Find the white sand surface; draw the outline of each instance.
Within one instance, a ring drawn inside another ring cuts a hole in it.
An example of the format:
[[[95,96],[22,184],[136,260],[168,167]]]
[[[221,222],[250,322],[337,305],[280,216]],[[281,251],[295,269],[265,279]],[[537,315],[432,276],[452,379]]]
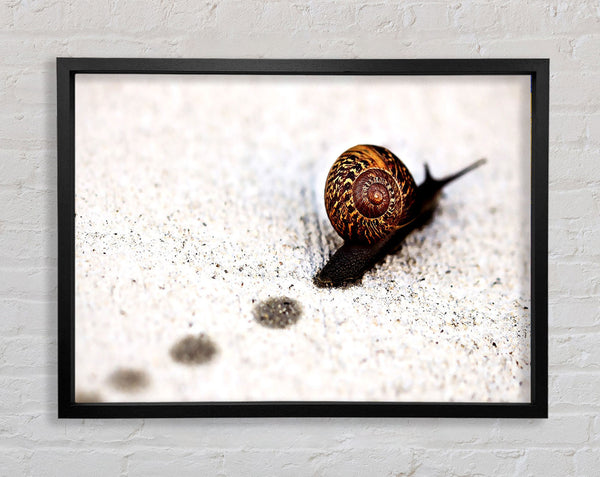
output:
[[[529,77],[272,77],[78,75],[76,83],[76,389],[79,400],[126,401],[232,401],[265,400],[374,401],[530,401],[529,146],[530,108]],[[402,249],[367,273],[360,284],[342,289],[317,289],[311,279],[342,242],[328,222],[323,203],[323,187],[330,165],[346,148],[363,143],[386,146],[404,161],[420,183],[425,161],[436,176],[449,174],[484,156],[489,163],[447,187],[432,223],[408,237]],[[252,311],[260,301],[285,296],[297,301],[303,310],[297,322],[281,330],[259,324]],[[178,362],[172,348],[188,335],[204,337],[198,346],[203,359]],[[203,355],[208,340],[215,348]]]

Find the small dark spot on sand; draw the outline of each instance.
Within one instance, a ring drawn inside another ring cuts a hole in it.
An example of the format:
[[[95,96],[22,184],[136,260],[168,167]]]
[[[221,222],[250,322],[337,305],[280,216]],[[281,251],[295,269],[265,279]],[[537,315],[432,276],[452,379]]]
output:
[[[497,346],[495,342],[492,342],[492,346],[494,347],[498,347]]]
[[[173,360],[180,363],[190,365],[203,364],[211,360],[217,351],[217,348],[213,341],[208,336],[202,333],[196,336],[190,335],[183,338],[174,344],[170,350],[170,355]]]
[[[258,303],[254,308],[254,316],[257,322],[265,327],[281,329],[289,327],[298,321],[302,313],[302,308],[299,302],[287,297],[279,297],[277,298],[271,298],[265,301]]]
[[[110,375],[109,380],[113,387],[122,391],[135,392],[145,388],[149,383],[149,379],[147,375],[144,371],[127,368],[121,368],[116,370]]]
[[[100,394],[94,391],[77,391],[75,397],[75,402],[80,403],[89,403],[102,402],[102,398]]]

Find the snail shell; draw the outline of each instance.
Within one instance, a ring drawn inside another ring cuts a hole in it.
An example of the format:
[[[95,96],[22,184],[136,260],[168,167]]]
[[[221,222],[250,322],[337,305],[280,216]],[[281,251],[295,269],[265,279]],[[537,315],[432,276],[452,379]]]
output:
[[[372,145],[357,145],[345,151],[334,163],[329,172],[325,187],[325,206],[330,222],[339,235],[349,242],[373,244],[415,219],[415,208],[417,197],[417,186],[410,172],[398,157],[386,148]]]

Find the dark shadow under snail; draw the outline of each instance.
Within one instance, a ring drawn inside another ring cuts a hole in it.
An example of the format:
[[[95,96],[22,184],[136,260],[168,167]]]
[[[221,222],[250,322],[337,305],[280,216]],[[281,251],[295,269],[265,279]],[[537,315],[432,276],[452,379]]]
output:
[[[315,277],[315,284],[320,287],[331,287],[342,286],[358,280],[374,265],[388,254],[396,252],[407,235],[427,222],[433,214],[444,186],[484,163],[486,159],[480,159],[464,169],[441,179],[434,179],[425,164],[425,181],[417,186],[410,172],[397,156],[384,147],[369,145],[358,145],[347,150],[335,161],[329,172],[325,187],[325,205],[330,222],[336,231],[345,241]]]

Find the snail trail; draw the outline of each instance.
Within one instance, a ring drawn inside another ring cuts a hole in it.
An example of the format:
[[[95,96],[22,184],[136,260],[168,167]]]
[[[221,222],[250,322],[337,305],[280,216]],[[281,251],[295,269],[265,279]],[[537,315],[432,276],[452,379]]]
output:
[[[94,391],[82,391],[77,391],[75,397],[75,403],[93,403],[102,402],[103,400],[102,396],[98,392]]]
[[[424,225],[430,220],[437,205],[444,186],[486,162],[483,158],[454,174],[441,179],[434,179],[425,164],[425,181],[417,187],[412,177],[401,161],[387,149],[378,146],[360,145],[348,150],[339,157],[330,170],[325,190],[325,201],[328,215],[334,228],[345,239],[345,243],[335,253],[313,280],[317,287],[342,287],[361,279],[365,272],[387,255],[397,251],[408,234]],[[389,208],[374,209],[372,204],[362,211],[362,204],[354,197],[366,192],[363,202],[375,200],[377,208],[383,203],[389,204]],[[386,182],[385,190],[381,185],[384,178]],[[371,174],[371,178],[364,179],[365,174]],[[358,179],[352,184],[358,173]]]
[[[183,338],[173,345],[170,351],[170,355],[173,360],[182,364],[193,365],[203,364],[210,361],[217,352],[217,348],[213,341],[206,334],[202,333],[197,336],[189,335]]]
[[[256,305],[254,309],[254,316],[256,321],[260,324],[266,327],[280,329],[286,328],[292,325],[298,321],[302,313],[302,308],[299,302],[287,297],[281,297],[277,298],[271,298]]]
[[[114,371],[109,378],[110,384],[116,389],[127,392],[135,392],[147,387],[149,383],[149,379],[146,373],[140,370],[127,368],[121,368]]]

